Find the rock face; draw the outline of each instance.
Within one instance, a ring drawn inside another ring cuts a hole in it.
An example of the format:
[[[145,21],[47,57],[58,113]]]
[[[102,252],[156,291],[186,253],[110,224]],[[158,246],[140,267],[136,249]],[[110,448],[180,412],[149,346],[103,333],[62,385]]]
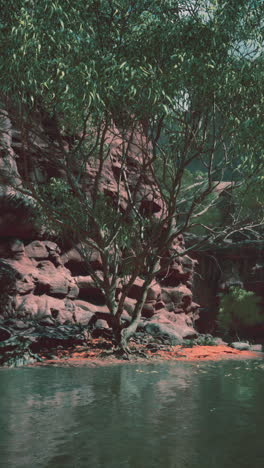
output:
[[[73,275],[67,267],[73,257],[72,251],[61,254],[60,248],[55,242],[34,240],[26,245],[19,239],[11,239],[0,243],[2,255],[0,266],[0,283],[3,296],[7,284],[9,285],[7,293],[2,300],[0,317],[5,320],[14,319],[18,322],[33,319],[48,326],[75,324],[87,325],[95,312],[108,312],[103,293],[95,284],[90,276]],[[187,286],[179,282],[178,286],[170,286],[167,276],[165,280],[165,287],[162,279],[153,281],[149,289],[146,301],[143,308],[141,325],[149,333],[155,335],[159,334],[171,336],[179,341],[188,337],[195,337],[197,333],[193,327],[197,314],[198,305],[192,302],[192,292]],[[143,280],[137,278],[129,293],[124,307],[123,320],[129,321],[140,292]],[[179,278],[184,273],[189,282],[192,280],[193,270],[195,263],[188,260],[188,270],[182,262]],[[79,269],[83,270],[83,260],[79,258]],[[78,263],[76,253],[74,268],[76,273]],[[172,281],[175,282],[175,270],[173,270]],[[98,320],[98,326],[102,326]]]
[[[6,113],[0,123],[1,130],[0,141],[1,146],[0,175],[0,295],[2,303],[0,305],[0,321],[15,320],[16,328],[27,321],[34,320],[46,327],[57,327],[69,324],[80,324],[86,326],[95,312],[108,312],[103,293],[94,283],[86,270],[84,261],[76,250],[70,247],[61,249],[56,243],[45,239],[42,232],[33,226],[28,213],[34,209],[34,203],[28,196],[27,203],[21,204],[19,210],[12,206],[12,198],[19,197],[19,193],[13,193],[13,184],[19,185],[23,178],[23,170],[20,133],[13,128]],[[167,257],[172,256],[176,248],[179,253],[184,253],[184,239],[180,235],[160,263],[165,268],[151,284],[143,309],[141,327],[156,336],[158,334],[171,337],[179,343],[183,338],[196,337],[194,323],[198,316],[198,304],[193,302],[191,290],[194,270],[196,262],[186,255],[180,255],[168,268]],[[121,191],[121,203],[125,209],[127,202],[127,196],[121,179],[120,186],[116,183],[120,173],[119,153],[122,143],[121,139],[108,135],[112,150],[111,156],[105,163],[100,179],[100,190],[115,200],[117,191]],[[147,175],[140,183],[137,208],[143,217],[149,213],[158,218],[165,211],[157,192]],[[130,144],[130,151],[127,157],[129,170],[127,183],[131,186],[139,183],[137,174],[139,161],[137,136]],[[129,321],[140,292],[143,280],[137,277],[130,290],[124,306],[123,321]],[[82,182],[84,190],[89,193],[97,172],[96,164],[87,163],[86,174]],[[37,179],[43,182],[52,174],[48,174],[48,169],[35,167],[29,175],[33,181]],[[97,271],[103,270],[100,256],[91,251],[89,258],[90,264]],[[98,327],[106,327],[106,323],[99,322]],[[36,141],[39,147],[44,143]]]

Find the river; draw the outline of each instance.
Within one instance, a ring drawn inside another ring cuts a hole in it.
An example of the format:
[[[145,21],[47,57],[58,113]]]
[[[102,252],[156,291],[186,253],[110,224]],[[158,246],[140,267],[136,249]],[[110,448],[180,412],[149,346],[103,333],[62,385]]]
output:
[[[194,468],[263,468],[264,461],[264,363],[260,361],[224,361],[220,362],[180,362],[157,364],[135,365],[124,364],[110,367],[88,368],[36,368],[0,369],[0,468]]]

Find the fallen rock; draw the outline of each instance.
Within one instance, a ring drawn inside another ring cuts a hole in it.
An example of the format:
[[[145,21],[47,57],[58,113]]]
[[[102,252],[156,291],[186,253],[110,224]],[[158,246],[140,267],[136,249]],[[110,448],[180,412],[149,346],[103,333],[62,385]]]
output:
[[[250,348],[250,347],[249,343],[243,342],[233,342],[229,345],[233,348],[237,350],[241,350],[239,351],[245,350],[249,350]]]
[[[227,342],[225,342],[222,338],[218,337],[214,337],[213,340],[215,345],[218,346],[227,346]]]
[[[150,323],[152,322],[159,323],[167,325],[175,330],[182,339],[192,339],[197,337],[198,335],[197,331],[194,329],[192,320],[189,316],[183,313],[179,314],[176,314],[172,312],[168,312],[166,309],[162,309],[150,319]]]
[[[86,310],[85,310],[81,308],[77,308],[74,313],[75,322],[84,326],[87,325],[94,314],[93,312]]]
[[[260,344],[256,344],[254,345],[250,345],[250,351],[253,351],[262,352],[263,348],[264,347]]]
[[[145,331],[151,335],[155,337],[166,338],[171,341],[171,343],[175,345],[178,344],[182,344],[183,340],[181,336],[172,324],[166,323],[167,324],[151,321],[153,322],[147,322],[145,326]]]
[[[106,320],[98,319],[95,324],[95,328],[100,329],[105,329],[103,328],[108,329],[109,327],[109,326]]]

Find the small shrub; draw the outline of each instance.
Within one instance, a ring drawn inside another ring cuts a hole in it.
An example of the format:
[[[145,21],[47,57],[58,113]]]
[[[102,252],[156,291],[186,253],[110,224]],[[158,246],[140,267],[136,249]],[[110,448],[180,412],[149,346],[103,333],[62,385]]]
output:
[[[206,346],[213,346],[215,345],[215,341],[213,336],[209,334],[203,334],[205,335],[201,335],[196,339],[196,343],[197,345]]]
[[[191,339],[185,339],[183,343],[183,344],[185,347],[204,346],[213,346],[215,345],[215,341],[213,336],[209,334],[202,334],[197,337],[199,338]]]
[[[238,287],[232,287],[227,294],[222,296],[220,303],[220,307],[217,319],[219,330],[225,334],[237,335],[248,327],[252,327],[261,323],[263,323],[264,319],[260,312],[260,298],[250,291],[247,291]]]

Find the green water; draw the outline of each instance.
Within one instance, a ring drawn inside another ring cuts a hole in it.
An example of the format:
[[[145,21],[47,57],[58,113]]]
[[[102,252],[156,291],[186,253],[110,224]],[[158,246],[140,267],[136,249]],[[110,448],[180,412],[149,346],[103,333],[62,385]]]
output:
[[[83,468],[219,468],[264,468],[264,363],[260,361],[228,361],[221,363],[185,363],[181,362],[155,365],[128,365],[100,368],[81,368],[1,369],[0,374],[0,466],[4,468]]]

